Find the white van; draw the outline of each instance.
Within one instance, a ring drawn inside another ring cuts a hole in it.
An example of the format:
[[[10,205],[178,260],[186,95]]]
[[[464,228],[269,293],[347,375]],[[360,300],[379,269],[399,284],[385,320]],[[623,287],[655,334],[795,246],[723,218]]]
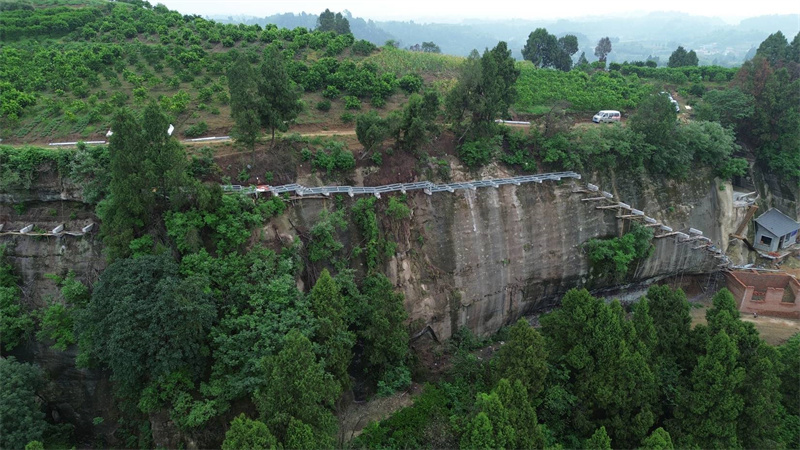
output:
[[[613,122],[619,122],[621,115],[619,111],[613,110],[602,110],[593,116],[592,121],[597,123],[606,122],[604,123]]]

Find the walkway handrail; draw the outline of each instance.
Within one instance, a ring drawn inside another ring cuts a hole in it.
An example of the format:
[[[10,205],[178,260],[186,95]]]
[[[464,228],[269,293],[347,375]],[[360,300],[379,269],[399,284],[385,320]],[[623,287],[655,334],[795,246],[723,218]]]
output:
[[[510,184],[519,185],[523,183],[550,181],[559,181],[564,178],[581,179],[581,175],[575,172],[561,172],[519,176],[509,178],[489,179],[441,184],[435,184],[427,181],[407,183],[397,183],[380,186],[331,186],[309,187],[297,184],[290,184],[277,186],[263,185],[254,186],[226,185],[221,186],[224,192],[231,192],[253,194],[259,192],[270,192],[276,195],[286,192],[294,192],[297,196],[314,195],[347,194],[351,196],[358,195],[374,195],[379,198],[381,193],[398,192],[403,193],[414,190],[422,190],[429,195],[435,192],[462,190],[474,190],[480,187],[497,187]]]

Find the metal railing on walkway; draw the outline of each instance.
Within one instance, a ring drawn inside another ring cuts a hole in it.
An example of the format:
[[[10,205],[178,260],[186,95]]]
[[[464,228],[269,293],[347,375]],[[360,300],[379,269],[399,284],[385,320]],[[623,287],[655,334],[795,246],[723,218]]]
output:
[[[539,183],[546,181],[559,181],[565,178],[580,179],[581,175],[574,172],[559,172],[494,179],[490,179],[442,184],[436,184],[426,181],[422,182],[402,183],[371,187],[357,186],[332,186],[308,187],[298,184],[291,184],[278,186],[262,185],[254,186],[226,185],[222,186],[223,191],[235,193],[250,194],[269,192],[276,196],[282,193],[293,192],[299,196],[318,195],[329,196],[333,194],[347,194],[352,197],[356,195],[373,195],[380,198],[381,194],[393,192],[399,192],[404,193],[415,190],[421,190],[430,195],[437,192],[453,192],[457,190],[475,190],[479,188],[492,187],[496,188],[503,185],[519,185],[532,182]]]

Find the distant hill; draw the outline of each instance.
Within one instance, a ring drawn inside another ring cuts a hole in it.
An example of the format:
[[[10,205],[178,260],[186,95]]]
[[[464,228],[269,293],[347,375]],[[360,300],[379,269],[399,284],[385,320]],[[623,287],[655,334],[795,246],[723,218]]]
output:
[[[398,41],[403,49],[424,42],[434,42],[447,54],[466,56],[473,49],[491,48],[500,40],[506,41],[517,60],[522,58],[521,51],[530,32],[542,26],[557,36],[574,33],[579,39],[580,52],[585,52],[588,59],[594,61],[594,47],[601,37],[607,36],[611,38],[613,50],[609,56],[609,62],[644,60],[651,56],[657,58],[663,65],[678,45],[696,51],[703,65],[739,66],[769,34],[780,30],[789,40],[800,31],[800,15],[773,15],[748,18],[733,26],[719,19],[673,12],[656,12],[637,17],[595,17],[580,19],[554,20],[519,19],[499,21],[486,21],[472,20],[457,24],[419,23],[412,21],[374,21],[354,17],[345,10],[354,36],[381,45],[391,39]],[[281,27],[292,28],[299,26],[314,29],[318,15],[285,13],[262,18],[248,17],[211,17],[222,22],[260,24],[273,23]]]

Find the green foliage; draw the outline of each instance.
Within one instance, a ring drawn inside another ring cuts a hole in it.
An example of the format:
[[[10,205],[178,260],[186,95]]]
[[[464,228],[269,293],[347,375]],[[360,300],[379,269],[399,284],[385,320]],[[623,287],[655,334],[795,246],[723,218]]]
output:
[[[398,80],[399,87],[406,92],[410,94],[418,92],[422,89],[423,84],[423,80],[421,76],[416,73],[410,73],[405,75]]]
[[[316,104],[316,109],[320,111],[325,112],[329,111],[331,107],[331,101],[326,99],[321,101]]]
[[[378,395],[382,397],[387,397],[400,390],[408,388],[411,384],[411,374],[407,367],[401,366],[393,367],[386,371],[382,379],[378,381]]]
[[[374,422],[366,427],[360,435],[352,441],[353,448],[361,449],[372,448],[423,448],[426,444],[440,443],[435,447],[454,448],[458,442],[449,442],[448,435],[452,438],[452,432],[447,409],[448,398],[443,390],[432,385],[426,385],[421,395],[416,398],[412,406],[402,409],[380,423]]]
[[[535,67],[540,68],[552,67],[565,72],[569,71],[572,67],[572,56],[578,51],[578,41],[576,36],[572,35],[566,35],[558,39],[553,35],[549,34],[545,28],[537,28],[535,31],[531,32],[525,45],[522,50],[522,54],[524,59],[532,62]]]
[[[409,346],[409,337],[405,325],[408,315],[403,305],[404,296],[397,292],[388,278],[382,274],[377,273],[369,275],[364,279],[361,290],[363,298],[361,310],[356,322],[357,337],[363,344],[363,358],[366,365],[366,374],[374,381],[383,380],[388,387],[398,387],[405,382],[405,375],[402,370],[408,356]]]
[[[768,59],[757,54],[753,60],[745,62],[737,74],[735,85],[754,98],[753,116],[739,126],[739,132],[755,149],[757,160],[784,181],[795,183],[800,176],[800,154],[796,150],[800,138],[800,77],[778,63],[774,64]]]
[[[474,168],[480,167],[490,162],[494,155],[498,154],[501,148],[502,140],[502,136],[495,136],[488,138],[482,138],[465,142],[459,146],[459,157],[467,167]]]
[[[667,66],[671,68],[689,66],[697,66],[699,61],[697,56],[695,52],[691,50],[687,52],[681,45],[670,55]]]
[[[405,196],[390,196],[389,199],[388,205],[386,210],[386,214],[391,218],[396,221],[408,219],[411,217],[411,211],[409,207],[405,204],[406,199]]]
[[[71,151],[48,149],[26,146],[19,148],[7,146],[0,146],[0,190],[7,191],[14,189],[30,189],[39,174],[39,170],[45,168],[55,171],[65,176],[69,176],[70,162],[75,153]]]
[[[335,254],[339,252],[344,246],[336,240],[335,234],[337,229],[344,229],[346,225],[342,212],[330,213],[324,210],[320,214],[319,219],[311,229],[311,240],[308,245],[309,247],[309,258],[312,262],[325,261],[331,261]]]
[[[547,363],[547,352],[544,339],[538,331],[530,326],[526,320],[520,319],[510,328],[508,339],[498,354],[496,364],[496,377],[507,379],[511,383],[517,381],[521,382],[532,401],[538,399],[544,389],[544,382],[547,377],[548,370]]]
[[[754,105],[755,101],[752,96],[745,93],[737,87],[732,88],[711,90],[702,95],[703,102],[696,109],[696,118],[700,120],[715,121],[726,127],[735,126],[740,126],[754,114]]]
[[[71,310],[64,305],[59,303],[52,303],[46,308],[40,311],[40,330],[37,334],[37,339],[41,341],[48,339],[54,341],[53,348],[64,352],[68,346],[75,343],[74,326],[74,318]]]
[[[540,106],[550,107],[558,102],[567,102],[570,111],[577,111],[587,114],[612,107],[622,110],[635,107],[641,98],[647,93],[649,88],[634,77],[621,78],[611,77],[607,72],[596,72],[590,76],[583,72],[577,70],[566,72],[547,70],[537,70],[533,65],[519,62],[517,66],[520,71],[520,75],[516,84],[517,96],[513,106],[516,111],[533,112]]]
[[[325,373],[322,363],[317,361],[313,351],[311,342],[297,330],[293,329],[288,333],[283,349],[275,356],[267,358],[263,361],[263,368],[266,379],[263,387],[255,392],[253,399],[262,418],[279,441],[288,445],[289,437],[295,435],[291,431],[297,427],[296,421],[309,427],[315,443],[331,445],[336,425],[336,420],[331,411],[334,402],[340,393],[339,386],[330,374]]]
[[[669,433],[662,428],[660,426],[650,434],[642,443],[641,449],[654,450],[672,450],[674,447]]]
[[[611,440],[608,435],[604,426],[598,429],[586,443],[585,448],[589,450],[611,450]]]
[[[37,366],[17,362],[14,357],[0,358],[0,447],[7,449],[22,449],[31,441],[41,441],[47,425],[44,419],[45,415],[40,408],[37,397],[37,392],[42,384],[42,376],[41,369]]]
[[[111,177],[108,196],[98,205],[97,212],[103,222],[102,235],[110,258],[124,257],[130,254],[129,243],[144,234],[150,225],[159,221],[161,215],[168,207],[170,200],[186,182],[186,154],[181,145],[165,133],[170,122],[156,104],[152,103],[147,106],[140,120],[128,110],[120,110],[115,116],[113,124],[114,133],[111,137],[109,148]]]
[[[355,54],[365,56],[369,55],[377,49],[377,46],[366,40],[361,39],[354,42],[350,50]]]
[[[176,371],[184,370],[194,378],[201,374],[207,349],[208,333],[217,307],[211,302],[206,280],[199,277],[183,278],[179,276],[177,264],[164,255],[118,260],[104,271],[95,287],[89,304],[76,315],[76,327],[80,348],[79,361],[97,363],[110,368],[120,396],[136,398],[149,383]]]
[[[548,345],[552,373],[556,378],[559,389],[545,396],[545,421],[550,429],[565,437],[570,435],[581,440],[588,438],[601,426],[605,426],[609,437],[622,448],[632,447],[640,443],[656,419],[653,408],[657,391],[656,378],[638,347],[634,326],[624,319],[624,314],[618,302],[608,304],[591,296],[586,290],[570,290],[562,300],[562,308],[541,318],[542,330]],[[572,395],[579,399],[569,410],[558,406],[554,393],[563,398]],[[568,420],[572,429],[565,429],[562,420]]]
[[[335,174],[341,174],[351,171],[355,166],[355,159],[352,153],[348,150],[343,142],[333,141],[326,143],[325,148],[317,151],[314,155],[312,162],[312,166],[318,170],[324,170],[329,176]]]
[[[348,312],[338,285],[333,279],[327,269],[324,269],[317,280],[309,295],[309,305],[317,323],[317,328],[314,335],[314,340],[319,346],[318,354],[323,362],[326,371],[331,374],[339,385],[342,392],[346,392],[350,387],[350,380],[348,369],[352,356],[352,348],[355,342],[355,335],[348,330],[350,324],[347,319],[351,316]]]
[[[428,139],[430,135],[438,131],[435,121],[439,113],[440,105],[438,93],[429,90],[424,95],[412,94],[400,114],[391,116],[386,119],[392,127],[390,131],[394,137],[398,147],[410,150],[414,150]]]
[[[359,115],[356,120],[356,134],[359,141],[364,147],[365,151],[371,151],[377,147],[389,136],[390,128],[389,121],[380,117],[376,112],[372,111]]]
[[[688,391],[681,397],[680,406],[677,412],[683,428],[691,435],[691,441],[703,448],[718,447],[733,448],[741,445],[736,433],[736,419],[742,411],[744,402],[738,390],[745,378],[745,370],[737,366],[736,361],[739,354],[735,344],[725,331],[721,331],[710,340],[706,349],[706,355],[700,356],[696,367],[691,374],[691,383]]]
[[[631,263],[649,257],[653,250],[651,243],[653,236],[652,229],[637,225],[634,225],[630,231],[624,234],[621,238],[602,239],[592,239],[585,244],[591,266],[598,277],[607,277],[613,280],[621,280],[629,272]]]
[[[239,414],[231,423],[230,427],[226,433],[224,441],[222,445],[222,450],[272,450],[277,448],[277,442],[274,436],[270,432],[266,424],[260,421],[247,418],[244,414]]]
[[[346,96],[344,97],[345,105],[345,109],[352,110],[360,110],[361,108],[361,103],[359,99],[357,97],[353,96]]]
[[[4,353],[13,349],[24,340],[33,327],[33,321],[21,303],[22,293],[18,285],[19,279],[14,273],[13,268],[8,259],[6,245],[0,245],[0,341]]]
[[[375,206],[376,198],[371,197],[359,199],[353,206],[352,211],[353,222],[358,226],[364,242],[364,254],[366,261],[368,271],[373,272],[377,270],[380,264],[388,257],[392,256],[394,246],[388,241],[380,237],[377,218],[374,208]]]
[[[520,72],[516,66],[506,43],[502,41],[491,50],[487,49],[480,58],[477,51],[472,52],[463,66],[456,85],[448,94],[446,102],[447,113],[456,129],[464,129],[480,135],[484,134],[496,118],[505,118],[509,108],[514,104],[517,94],[515,85]]]
[[[788,413],[796,416],[800,416],[800,405],[796,401],[800,393],[800,372],[794,370],[800,363],[800,334],[795,334],[785,343],[778,347],[779,357],[782,364],[782,369],[780,374],[782,399],[780,400]]]
[[[208,129],[208,125],[203,121],[198,122],[198,123],[191,125],[184,131],[184,135],[189,138],[193,138],[201,136],[206,133]]]
[[[315,324],[303,295],[299,292],[295,280],[301,267],[296,248],[289,248],[280,254],[267,249],[257,247],[242,255],[234,253],[215,259],[204,251],[184,257],[182,264],[182,272],[191,276],[206,276],[212,281],[211,289],[215,296],[224,307],[221,316],[210,332],[211,343],[214,359],[209,382],[200,386],[203,394],[216,400],[222,407],[226,403],[249,396],[265,382],[260,362],[263,356],[277,353],[282,348],[285,335],[290,329],[298,329],[309,336]]]

